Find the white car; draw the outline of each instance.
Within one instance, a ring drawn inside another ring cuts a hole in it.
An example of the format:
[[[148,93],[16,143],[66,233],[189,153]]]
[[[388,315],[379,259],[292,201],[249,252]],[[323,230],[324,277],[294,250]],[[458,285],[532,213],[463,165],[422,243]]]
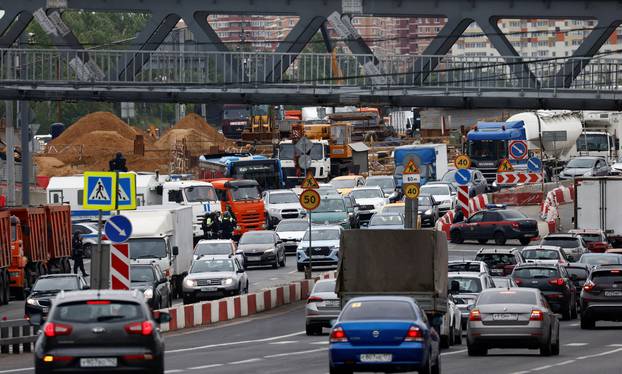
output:
[[[443,316],[443,320],[441,326],[441,348],[448,348],[452,345],[458,345],[462,344],[462,334],[461,313],[459,308],[458,308],[453,300],[453,296],[449,294],[447,313]]]
[[[309,226],[307,219],[283,219],[277,226],[275,230],[276,233],[283,242],[286,254],[291,253],[295,254],[298,246]]]
[[[340,238],[342,230],[342,226],[332,225],[316,225],[312,227],[311,231],[307,230],[297,249],[297,270],[302,272],[311,260],[312,267],[321,266],[337,266],[339,260]]]
[[[396,199],[398,194],[396,190],[395,180],[393,175],[379,175],[375,176],[368,176],[365,182],[365,187],[378,187],[382,189],[385,198],[389,198],[393,200]]]
[[[198,242],[194,248],[193,259],[194,261],[202,257],[219,256],[226,256],[235,255],[242,266],[244,266],[244,258],[242,254],[236,254],[237,247],[234,241],[230,239],[204,240],[204,239]]]
[[[420,195],[431,195],[435,201],[440,203],[438,207],[440,216],[449,211],[454,210],[456,205],[457,199],[457,192],[455,187],[450,183],[435,182],[431,182],[424,185],[420,188]]]
[[[356,214],[359,225],[363,227],[367,225],[374,214],[381,212],[384,206],[389,203],[389,199],[384,197],[385,195],[380,187],[360,187],[352,190],[349,196],[354,202],[355,214]]]
[[[301,218],[306,216],[306,212],[299,203],[299,199],[295,192],[291,190],[272,190],[270,191],[263,191],[262,196],[266,212],[266,221],[268,228],[274,228],[282,219]]]
[[[528,263],[555,264],[560,263],[567,264],[572,262],[561,247],[555,246],[539,245],[537,246],[528,246],[523,248],[520,253],[525,262]]]

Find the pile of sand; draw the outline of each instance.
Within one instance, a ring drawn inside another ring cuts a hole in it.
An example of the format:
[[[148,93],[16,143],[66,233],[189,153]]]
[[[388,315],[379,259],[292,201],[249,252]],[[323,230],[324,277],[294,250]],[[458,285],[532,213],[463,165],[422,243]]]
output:
[[[205,121],[204,118],[195,113],[191,113],[181,119],[178,123],[173,126],[173,130],[176,129],[193,129],[197,131],[207,138],[211,141],[221,142],[225,140],[224,135],[220,134],[215,127],[212,126]]]
[[[96,112],[87,115],[81,118],[76,122],[70,126],[57,138],[50,142],[51,145],[72,144],[81,144],[77,142],[82,136],[90,134],[96,131],[106,131],[115,132],[129,141],[133,141],[137,133],[133,128],[112,113],[108,112]]]
[[[199,154],[203,153],[211,147],[219,145],[219,142],[210,138],[203,133],[192,128],[186,129],[181,129],[173,128],[165,133],[154,145],[154,148],[164,151],[169,151],[173,149],[175,145],[179,142],[185,141],[187,149],[193,154]]]

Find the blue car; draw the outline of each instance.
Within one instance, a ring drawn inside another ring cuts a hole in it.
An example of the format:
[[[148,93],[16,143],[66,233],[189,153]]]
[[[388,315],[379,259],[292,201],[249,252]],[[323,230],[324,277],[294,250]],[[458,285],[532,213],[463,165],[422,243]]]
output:
[[[330,374],[350,373],[354,371],[379,372],[393,372],[416,371],[423,373],[440,373],[439,335],[428,323],[424,313],[411,297],[392,296],[372,296],[354,298],[344,307],[331,331],[329,351]]]

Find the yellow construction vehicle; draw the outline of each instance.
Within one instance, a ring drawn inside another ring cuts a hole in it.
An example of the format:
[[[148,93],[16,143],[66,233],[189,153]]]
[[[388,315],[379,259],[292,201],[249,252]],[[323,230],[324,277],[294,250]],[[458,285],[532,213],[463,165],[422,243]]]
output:
[[[275,138],[279,139],[275,128],[273,118],[273,111],[271,106],[267,105],[258,105],[251,108],[250,127],[245,129],[242,133],[242,140],[246,141],[271,142]]]

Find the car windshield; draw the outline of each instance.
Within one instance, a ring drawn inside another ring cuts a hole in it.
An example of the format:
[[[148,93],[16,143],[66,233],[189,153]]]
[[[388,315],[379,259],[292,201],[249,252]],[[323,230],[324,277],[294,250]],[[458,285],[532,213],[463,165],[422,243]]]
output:
[[[493,282],[496,288],[508,288],[512,287],[512,284],[510,278],[506,277],[493,277]]]
[[[411,321],[416,319],[415,311],[410,303],[404,301],[382,300],[367,300],[357,301],[355,300],[347,305],[340,317],[340,321],[383,320],[402,320]]]
[[[351,192],[351,196],[356,200],[357,199],[374,198],[383,198],[384,196],[381,189],[363,189],[361,190],[354,190]]]
[[[154,275],[153,270],[150,266],[131,266],[130,270],[130,274],[131,282],[153,282],[155,279]]]
[[[291,222],[281,221],[276,228],[276,232],[300,231],[305,231],[308,227],[308,223],[303,221]]]
[[[326,198],[322,198],[318,207],[312,212],[316,213],[339,212],[343,212],[346,210],[344,201],[340,198],[332,198],[334,199]]]
[[[63,290],[78,290],[78,283],[76,277],[52,277],[50,278],[42,278],[37,281],[33,288],[34,293],[35,292],[58,291]]]
[[[537,298],[535,292],[524,291],[513,289],[512,290],[508,290],[489,292],[485,292],[479,295],[476,305],[497,304],[518,304],[537,305]]]
[[[418,198],[418,202],[419,210],[423,210],[420,208],[425,207],[425,209],[428,209],[433,206],[432,199],[428,196],[421,196]]]
[[[194,261],[190,270],[190,273],[215,272],[232,272],[234,269],[233,261],[230,259],[224,259],[220,260],[196,261]]]
[[[327,195],[340,196],[339,192],[336,189],[333,185],[321,185],[319,189],[317,191],[322,197]]]
[[[478,160],[499,160],[507,156],[507,150],[508,146],[506,141],[492,140],[479,140],[475,141],[469,141],[468,146],[468,155],[472,158]]]
[[[493,268],[499,265],[516,264],[516,257],[511,254],[479,254],[475,256],[475,260],[485,262],[489,268]]]
[[[479,272],[481,271],[481,267],[479,263],[452,263],[448,264],[448,271],[451,272]]]
[[[602,271],[598,271],[593,273],[591,279],[595,284],[600,285],[622,285],[622,271],[617,269]]]
[[[235,187],[231,189],[231,194],[234,201],[253,200],[260,200],[260,195],[257,186],[238,186],[240,187]]]
[[[524,259],[528,260],[558,260],[560,257],[560,252],[553,250],[537,249],[532,250],[526,250],[522,251],[522,255]]]
[[[333,292],[335,292],[336,281],[334,280],[331,280],[327,281],[321,281],[317,283],[316,284],[313,289],[312,293]]]
[[[426,195],[450,195],[450,190],[448,186],[444,185],[425,185],[420,188],[420,193]]]
[[[211,242],[202,242],[204,243],[199,242],[195,249],[195,256],[210,255],[227,255],[232,254],[232,247],[231,243],[225,242],[209,243]]]
[[[519,219],[524,219],[529,218],[521,212],[513,210],[503,210],[498,212],[502,217],[502,218],[506,220]]]
[[[146,320],[141,307],[138,303],[104,300],[85,301],[80,302],[60,304],[56,309],[52,319],[53,321],[81,323],[89,324],[94,323],[104,323],[108,322],[113,323],[136,320]]]
[[[596,159],[589,159],[575,158],[571,160],[570,160],[567,165],[566,167],[569,168],[592,168],[595,163]]]
[[[576,147],[578,152],[609,151],[609,135],[606,133],[597,133],[595,134],[582,134],[576,142]]]
[[[570,275],[575,275],[578,281],[579,280],[586,280],[589,273],[587,269],[583,268],[566,267],[567,271]]]
[[[374,215],[371,219],[368,226],[390,225],[399,225],[397,226],[403,225],[403,221],[401,216],[399,215]]]
[[[218,199],[214,188],[210,186],[192,186],[184,189],[185,194],[187,202],[217,201]]]
[[[618,255],[610,254],[612,255],[606,254],[583,254],[578,262],[593,265],[598,265],[617,264],[621,264],[622,256]]]
[[[253,244],[274,244],[274,238],[272,232],[246,232],[241,238],[239,243],[240,245]]]
[[[405,213],[405,206],[403,205],[396,205],[394,206],[387,206],[383,207],[382,212],[383,214],[390,213],[402,214],[403,216]]]
[[[376,186],[380,187],[383,191],[386,190],[390,190],[394,188],[395,188],[394,182],[394,178],[391,176],[384,178],[367,178],[365,185],[365,186],[369,186],[372,187]]]
[[[525,279],[534,278],[552,278],[558,276],[558,270],[550,268],[537,268],[525,268],[515,269],[512,275],[515,278],[527,278]]]
[[[280,204],[297,203],[298,199],[297,195],[293,192],[289,192],[285,193],[273,193],[269,195],[269,203],[272,204]]]
[[[313,229],[311,233],[311,237],[312,241],[329,240],[340,240],[340,230],[317,229]],[[304,242],[309,240],[309,231],[307,230],[303,238]]]
[[[482,291],[481,282],[479,278],[465,277],[449,277],[449,282],[450,286],[454,281],[458,282],[460,287],[459,292],[462,293],[478,293]]]
[[[578,238],[566,238],[550,237],[548,238],[544,238],[542,242],[542,245],[556,246],[564,248],[576,248],[580,246],[580,244]]]
[[[353,178],[349,179],[334,179],[329,182],[333,186],[337,189],[339,189],[354,188],[356,184],[356,180]]]
[[[164,238],[144,238],[140,239],[130,239],[129,242],[131,250],[130,253],[130,259],[153,258],[163,258],[167,256],[166,242]]]
[[[585,242],[590,243],[602,242],[606,242],[606,239],[603,238],[601,234],[589,234],[583,233],[580,235],[584,240]]]

